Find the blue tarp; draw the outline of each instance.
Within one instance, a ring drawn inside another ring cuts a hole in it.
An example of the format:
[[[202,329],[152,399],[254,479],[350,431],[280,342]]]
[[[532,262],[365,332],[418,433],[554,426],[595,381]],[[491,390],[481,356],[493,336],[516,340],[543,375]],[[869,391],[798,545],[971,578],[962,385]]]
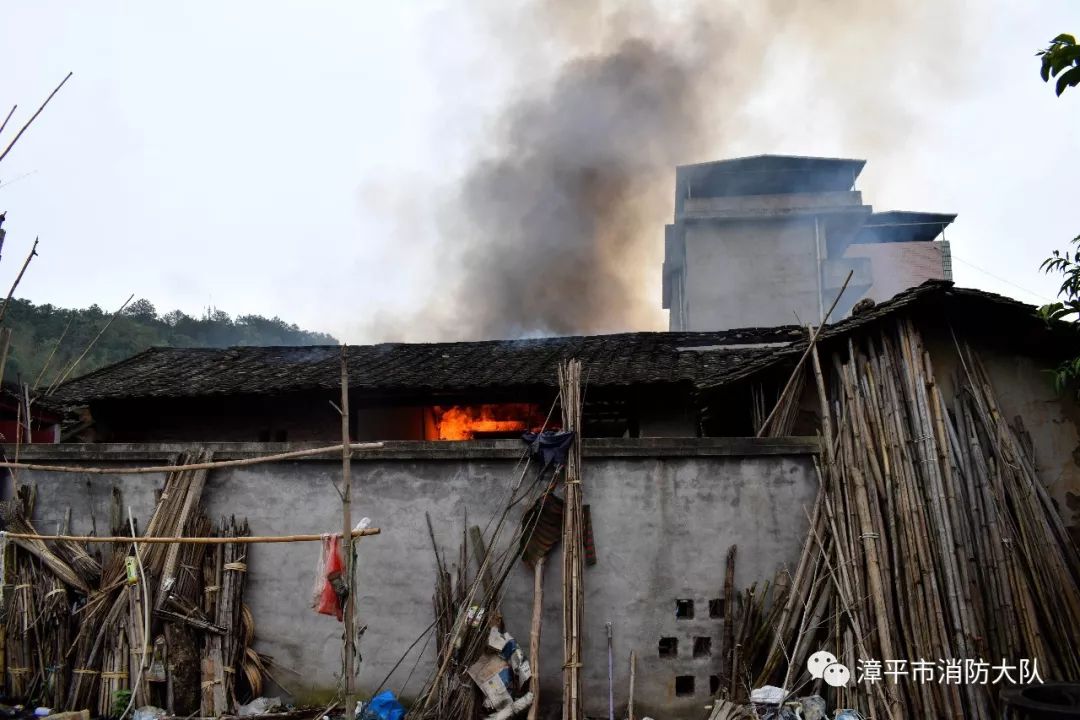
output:
[[[405,720],[405,709],[390,690],[386,690],[373,697],[364,709],[361,720]]]

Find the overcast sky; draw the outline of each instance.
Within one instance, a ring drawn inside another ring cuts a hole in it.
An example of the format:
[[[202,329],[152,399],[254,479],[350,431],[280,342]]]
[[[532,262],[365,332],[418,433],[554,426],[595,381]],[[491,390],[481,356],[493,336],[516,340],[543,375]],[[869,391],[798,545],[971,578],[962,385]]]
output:
[[[0,283],[6,290],[36,235],[42,245],[17,294],[39,303],[114,308],[130,294],[150,299],[161,312],[177,308],[197,316],[210,304],[228,312],[271,315],[354,342],[379,340],[387,323],[438,300],[443,255],[458,238],[447,238],[438,221],[440,198],[446,198],[497,120],[499,108],[521,91],[521,64],[503,60],[508,48],[537,30],[526,22],[491,24],[484,7],[466,2],[52,2],[9,2],[0,32],[0,106],[20,105],[11,125],[19,125],[70,69],[75,75],[0,167],[0,209],[9,212]],[[924,46],[940,0],[908,3],[924,13],[885,48],[862,24],[826,29],[855,48],[850,63],[917,79],[850,90],[903,107],[905,120],[884,127],[875,139],[838,129],[836,103],[852,78],[802,72],[815,45],[788,53],[780,38],[762,56],[759,82],[745,108],[747,127],[684,163],[765,152],[867,158],[858,187],[874,208],[957,212],[960,217],[948,231],[957,282],[1041,304],[1054,296],[1056,283],[1038,272],[1040,260],[1080,232],[1076,184],[1080,157],[1080,88],[1059,98],[1039,79],[1034,52],[1059,32],[1080,33],[1080,2],[953,2],[955,29]],[[658,305],[664,216],[656,218],[655,280],[641,290]],[[383,330],[371,331],[371,316],[383,318]],[[796,25],[784,31],[797,40],[803,30]]]

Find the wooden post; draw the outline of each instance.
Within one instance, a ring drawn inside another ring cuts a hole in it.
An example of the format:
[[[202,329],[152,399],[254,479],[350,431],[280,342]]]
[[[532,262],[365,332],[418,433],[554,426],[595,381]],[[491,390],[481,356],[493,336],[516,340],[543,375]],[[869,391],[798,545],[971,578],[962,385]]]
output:
[[[582,642],[584,593],[583,588],[583,526],[581,456],[581,364],[579,360],[572,359],[559,364],[558,375],[564,429],[575,433],[569,452],[565,473],[566,496],[563,520],[563,605],[564,675],[562,720],[582,720]]]
[[[628,709],[628,720],[635,720],[634,709],[635,684],[636,676],[636,652],[631,650],[630,655],[629,690]]]
[[[353,575],[355,570],[353,560],[352,544],[351,497],[351,455],[349,425],[349,394],[347,345],[341,345],[341,409],[342,455],[342,492],[343,526],[342,544],[348,589],[344,610],[345,656],[344,698],[345,702],[345,720],[354,720],[355,712],[354,678],[355,632],[355,612]]]
[[[543,596],[543,579],[546,556],[540,555],[536,560],[534,567],[534,598],[530,638],[530,652],[529,657],[532,673],[530,683],[530,687],[533,697],[527,720],[537,720],[539,708],[539,702],[540,678],[539,674],[540,664],[539,660]]]

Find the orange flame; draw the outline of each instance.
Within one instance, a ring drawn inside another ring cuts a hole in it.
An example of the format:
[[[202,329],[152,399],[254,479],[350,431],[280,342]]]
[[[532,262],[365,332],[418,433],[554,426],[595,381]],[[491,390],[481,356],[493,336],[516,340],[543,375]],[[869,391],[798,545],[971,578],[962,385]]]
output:
[[[542,426],[545,419],[538,406],[528,403],[506,403],[502,404],[485,404],[466,406],[435,406],[430,409],[434,425],[434,436],[427,439],[450,440],[471,440],[479,436],[510,435],[524,432],[534,427]]]

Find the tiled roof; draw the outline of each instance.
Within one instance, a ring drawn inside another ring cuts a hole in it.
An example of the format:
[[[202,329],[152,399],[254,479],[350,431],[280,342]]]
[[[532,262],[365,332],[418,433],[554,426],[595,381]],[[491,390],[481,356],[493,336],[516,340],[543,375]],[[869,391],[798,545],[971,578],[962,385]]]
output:
[[[928,280],[918,286],[909,289],[860,313],[825,327],[818,337],[819,345],[827,345],[844,339],[854,333],[867,330],[902,313],[908,313],[924,321],[952,324],[957,331],[966,334],[975,332],[992,339],[998,346],[1016,352],[1030,354],[1049,352],[1056,355],[1080,352],[1080,335],[1071,323],[1058,322],[1050,326],[1038,316],[1036,307],[1008,297],[976,289],[955,287],[951,281]],[[713,390],[782,364],[793,364],[806,350],[807,342],[805,337],[773,353],[752,358],[717,381],[703,383],[701,390]]]
[[[581,360],[590,387],[682,385],[698,390],[714,389],[797,358],[805,348],[807,332],[795,325],[772,328],[749,328],[715,332],[651,332],[501,341],[442,343],[394,343],[348,347],[350,387],[375,392],[464,392],[489,389],[554,386],[557,362],[573,356]],[[236,347],[225,349],[154,348],[64,384],[52,398],[68,405],[106,399],[276,393],[339,388],[340,348],[336,346]],[[1035,316],[1034,307],[1000,295],[955,287],[948,281],[928,281],[864,312],[827,327],[819,340],[825,344],[903,311],[917,309],[934,317],[950,317],[968,324],[981,323],[1022,343],[1020,329],[1046,337],[1046,325]],[[1053,336],[1074,344],[1077,335],[1069,330]]]
[[[591,387],[669,384],[686,384],[693,387],[712,382],[751,359],[806,336],[803,328],[788,327],[696,333],[645,332],[594,336],[451,343],[395,343],[349,347],[349,375],[351,388],[384,392],[407,391],[464,391],[505,387],[554,386],[557,363],[563,358],[578,357]],[[225,349],[154,348],[66,383],[54,397],[68,404],[103,399],[146,397],[183,397],[237,394],[266,394],[292,391],[336,388],[340,386],[340,348],[336,346],[236,347]]]

